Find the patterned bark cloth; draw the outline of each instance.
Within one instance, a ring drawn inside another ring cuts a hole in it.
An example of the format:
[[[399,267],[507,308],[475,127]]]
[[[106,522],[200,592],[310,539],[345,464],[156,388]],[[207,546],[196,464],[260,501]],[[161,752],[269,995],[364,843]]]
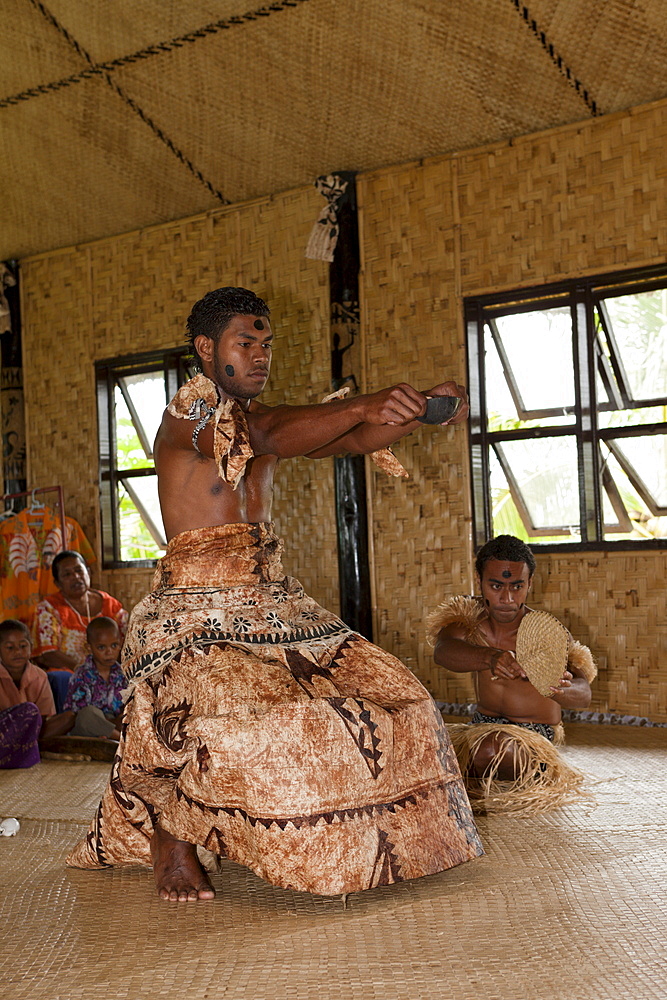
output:
[[[155,820],[174,836],[241,863],[276,885],[326,895],[351,892],[446,870],[483,853],[447,731],[429,694],[404,664],[358,635],[306,595],[297,580],[285,576],[280,563],[281,543],[269,524],[239,524],[184,532],[173,539],[156,572],[155,589],[133,610],[123,662],[132,690],[124,717],[121,742],[108,785],[88,835],[66,859],[71,866],[89,868],[151,862],[149,844]]]

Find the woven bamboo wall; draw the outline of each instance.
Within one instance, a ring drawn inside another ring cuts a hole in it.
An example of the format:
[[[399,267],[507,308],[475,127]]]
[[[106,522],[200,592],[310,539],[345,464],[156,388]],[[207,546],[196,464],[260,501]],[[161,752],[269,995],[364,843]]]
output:
[[[432,161],[374,172],[361,177],[367,382],[370,388],[404,379],[424,388],[446,374],[462,377],[466,367],[461,320],[463,296],[558,280],[563,277],[664,261],[667,242],[667,101],[639,109]],[[424,615],[449,594],[470,591],[472,545],[468,504],[468,462],[465,431],[424,429],[395,448],[413,478],[406,482],[388,482],[371,473],[374,522],[376,617],[380,642],[410,664],[434,694],[446,701],[467,701],[473,691],[468,677],[445,674],[433,665],[431,651],[424,641]],[[603,669],[594,691],[594,707],[667,720],[667,663],[664,626],[667,570],[663,553],[540,556],[534,603],[563,616],[577,638],[589,642]]]
[[[273,370],[264,401],[314,402],[329,390],[330,359],[328,333],[322,323],[328,316],[328,266],[304,259],[303,250],[320,207],[318,194],[309,188],[228,210],[27,260],[22,265],[24,348],[30,487],[60,482],[64,488],[67,513],[77,518],[99,552],[97,425],[93,362],[98,359],[181,345],[191,304],[208,290],[225,284],[240,284],[255,289],[270,305],[276,341]],[[328,569],[336,564],[332,464],[331,459],[316,463],[293,459],[278,468],[274,512],[278,530],[290,540],[285,557],[285,570],[299,577],[315,598],[334,609],[338,607],[338,579]],[[94,575],[98,583],[131,607],[148,588],[152,570],[117,570]]]
[[[641,555],[631,552],[586,553],[576,560],[561,554],[550,554],[539,559],[531,605],[542,608],[558,615],[576,637],[594,650],[599,672],[594,688],[595,699],[593,707],[614,710],[662,721],[666,719],[667,691],[667,589],[665,585],[665,553],[654,551]]]
[[[369,391],[401,380],[424,390],[451,377],[465,384],[465,352],[459,302],[456,292],[457,249],[452,197],[452,163],[444,159],[435,168],[394,170],[362,178],[360,194],[364,267],[362,299],[364,311],[366,382]],[[467,480],[467,443],[465,427],[443,429],[426,427],[397,443],[394,450],[409,473],[410,479],[391,479],[372,469],[371,476],[373,533],[375,554],[376,636],[379,642],[412,667],[436,695],[447,690],[450,700],[467,700],[470,686],[466,676],[444,688],[424,640],[424,614],[436,604],[435,594],[470,592],[469,555],[470,515]]]

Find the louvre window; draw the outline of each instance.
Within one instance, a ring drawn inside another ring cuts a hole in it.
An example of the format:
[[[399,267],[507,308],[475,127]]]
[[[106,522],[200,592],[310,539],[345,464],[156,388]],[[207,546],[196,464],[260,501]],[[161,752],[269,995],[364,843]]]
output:
[[[470,436],[473,480],[475,541],[478,546],[497,534],[510,533],[538,545],[599,548],[616,543],[623,547],[667,545],[667,271],[654,270],[585,279],[513,293],[466,300],[471,411]]]
[[[165,553],[166,543],[159,504],[153,456],[153,444],[165,407],[177,390],[193,373],[188,366],[189,359],[184,348],[170,351],[113,359],[96,363],[100,466],[100,483],[104,566],[108,568],[132,565],[150,565]]]

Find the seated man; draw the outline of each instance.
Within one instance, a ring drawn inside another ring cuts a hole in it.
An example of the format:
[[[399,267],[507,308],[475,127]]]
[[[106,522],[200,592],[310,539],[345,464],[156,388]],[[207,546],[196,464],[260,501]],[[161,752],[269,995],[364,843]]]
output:
[[[589,649],[570,638],[567,668],[548,696],[542,696],[530,682],[515,655],[517,636],[521,622],[532,611],[525,604],[533,579],[535,560],[530,548],[514,536],[501,535],[487,543],[477,554],[476,571],[481,597],[454,597],[445,602],[431,615],[429,638],[434,646],[434,661],[452,671],[472,673],[478,702],[471,724],[448,726],[471,797],[478,800],[475,805],[488,811],[513,811],[554,808],[570,799],[584,777],[566,764],[553,746],[564,741],[560,709],[585,709],[591,702],[590,684],[597,672]]]

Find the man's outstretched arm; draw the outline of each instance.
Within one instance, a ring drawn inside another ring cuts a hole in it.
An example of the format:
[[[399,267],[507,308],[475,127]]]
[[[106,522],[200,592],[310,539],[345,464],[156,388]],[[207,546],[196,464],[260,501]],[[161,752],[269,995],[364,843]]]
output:
[[[251,444],[256,455],[273,454],[280,458],[300,456],[322,457],[347,450],[342,442],[360,425],[371,425],[374,429],[388,431],[393,441],[403,436],[419,425],[415,420],[425,412],[426,396],[406,383],[402,383],[371,394],[366,394],[347,399],[306,406],[281,406],[251,410],[248,415]]]
[[[254,400],[245,412],[252,449],[255,455],[273,455],[284,458],[306,455],[341,438],[356,426],[366,422],[380,426],[390,424],[396,429],[410,422],[425,411],[426,397],[405,383],[382,390],[378,393],[320,404],[295,406],[283,405],[270,407]],[[156,440],[156,452],[162,445],[180,450],[194,451],[192,434],[193,424],[191,419],[180,419],[166,410]],[[205,457],[213,458],[213,424],[210,419],[197,435],[197,451]]]
[[[416,418],[425,414],[427,395],[404,383],[372,393],[321,404],[295,406],[281,405],[270,408],[254,400],[246,414],[252,451],[257,456],[266,454],[284,458],[306,455],[319,458],[348,451],[367,453],[391,444],[420,426]],[[192,421],[179,419],[167,411],[156,440],[156,449],[163,444],[171,448],[193,451],[192,436]],[[201,455],[213,458],[213,427],[210,421],[198,434],[197,449]],[[455,383],[447,383],[428,392],[434,395],[465,395],[465,390],[436,392],[445,387],[455,387]],[[458,422],[467,416],[467,399],[452,422]]]
[[[342,453],[359,454],[367,454],[387,447],[419,428],[420,424],[416,418],[399,426],[390,423],[379,425],[366,422],[359,424],[337,439],[333,440],[323,447],[308,453],[307,457],[318,459]],[[453,381],[448,381],[425,391],[422,395],[426,397],[435,396],[450,396],[462,399],[462,404],[456,414],[444,423],[448,424],[457,424],[466,420],[469,412],[467,395],[465,387],[457,384]],[[416,416],[423,416],[422,412]]]

